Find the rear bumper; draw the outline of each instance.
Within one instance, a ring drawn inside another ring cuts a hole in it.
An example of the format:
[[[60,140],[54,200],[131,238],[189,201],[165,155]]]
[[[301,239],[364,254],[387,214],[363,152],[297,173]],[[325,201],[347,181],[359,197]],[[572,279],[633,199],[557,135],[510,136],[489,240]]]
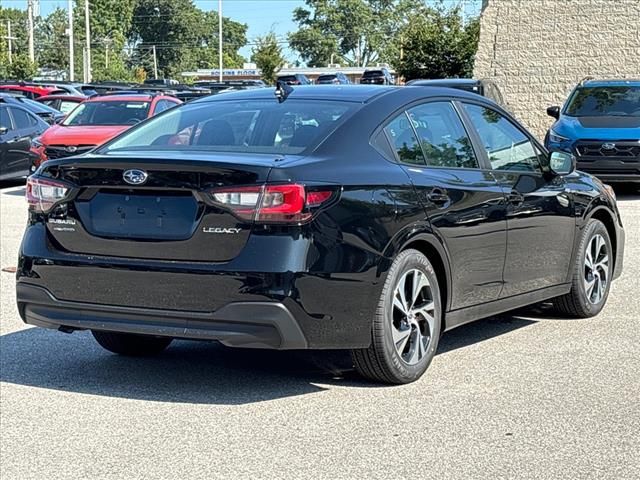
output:
[[[26,323],[41,327],[66,330],[87,329],[192,339],[217,340],[226,345],[233,347],[285,349],[305,349],[309,346],[294,316],[284,304],[277,302],[233,302],[211,313],[136,308],[64,301],[55,298],[46,288],[19,282],[16,289],[20,314]]]
[[[228,345],[284,349],[300,348],[319,349],[367,348],[371,340],[371,325],[385,276],[378,271],[380,257],[340,243],[332,244],[331,253],[316,250],[320,244],[302,236],[296,239],[254,235],[239,257],[230,262],[220,264],[199,262],[155,261],[142,259],[73,254],[59,250],[48,236],[44,225],[37,223],[27,227],[21,247],[17,273],[17,303],[23,320],[29,324],[66,330],[91,329],[160,335],[184,338],[215,339]]]

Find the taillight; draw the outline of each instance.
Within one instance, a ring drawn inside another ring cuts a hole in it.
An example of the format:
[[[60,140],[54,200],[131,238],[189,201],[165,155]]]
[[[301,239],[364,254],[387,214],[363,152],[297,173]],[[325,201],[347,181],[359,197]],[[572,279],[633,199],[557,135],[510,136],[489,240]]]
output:
[[[64,199],[70,190],[68,186],[60,182],[53,180],[37,178],[32,176],[27,178],[26,189],[26,199],[30,209],[35,211],[44,213],[50,210],[55,204]]]
[[[282,185],[270,185],[250,187],[233,187],[216,189],[210,192],[213,202],[232,211],[239,218],[260,223],[303,223],[311,219],[316,211],[331,200],[337,190],[320,189],[307,191],[303,185],[297,184],[284,184]]]

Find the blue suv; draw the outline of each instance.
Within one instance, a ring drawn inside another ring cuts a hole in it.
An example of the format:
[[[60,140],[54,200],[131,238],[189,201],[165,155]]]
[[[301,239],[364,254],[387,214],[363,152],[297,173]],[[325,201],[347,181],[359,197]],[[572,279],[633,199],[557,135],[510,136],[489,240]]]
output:
[[[563,151],[573,153],[576,157],[578,170],[590,173],[607,182],[640,182],[640,80],[584,80],[571,93],[562,109],[558,106],[547,107],[547,114],[555,118],[556,122],[550,128],[545,137],[545,145],[549,151]]]

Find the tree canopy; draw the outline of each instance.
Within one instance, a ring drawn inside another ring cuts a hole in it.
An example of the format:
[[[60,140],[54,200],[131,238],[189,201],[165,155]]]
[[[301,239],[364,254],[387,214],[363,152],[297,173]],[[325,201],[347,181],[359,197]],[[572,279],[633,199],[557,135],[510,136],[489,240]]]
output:
[[[440,8],[422,7],[419,15],[412,16],[400,32],[399,44],[402,52],[393,63],[398,73],[408,80],[416,78],[427,78],[468,77],[472,75],[473,65],[479,37],[479,20],[475,19],[465,22],[459,7],[447,10]]]
[[[155,45],[159,77],[176,77],[185,70],[218,66],[218,14],[214,11],[205,12],[197,8],[193,0],[91,0],[90,19],[92,66],[93,79],[131,80],[144,77],[140,69],[146,71],[146,77],[153,77],[153,64],[152,49]],[[36,19],[35,27],[36,63],[42,68],[56,70],[67,70],[69,63],[68,15],[66,10],[58,8],[45,17]],[[245,60],[238,51],[247,44],[247,25],[223,17],[223,58],[225,67],[240,67]],[[12,21],[12,35],[18,38],[12,42],[14,54],[27,54],[27,44],[26,11],[0,7],[0,36],[5,37],[7,19]],[[83,68],[83,50],[85,46],[85,29],[84,0],[76,0],[73,13],[74,21],[74,45],[75,77],[81,79]],[[0,76],[6,77],[8,64],[6,40],[0,38]]]
[[[293,19],[299,26],[298,30],[289,35],[290,45],[309,66],[325,66],[333,62],[349,66],[367,66],[382,63],[391,64],[402,75],[408,79],[420,77],[433,78],[470,76],[477,47],[479,24],[478,19],[464,19],[460,7],[448,8],[442,3],[430,7],[422,0],[305,0],[306,5],[293,10]]]

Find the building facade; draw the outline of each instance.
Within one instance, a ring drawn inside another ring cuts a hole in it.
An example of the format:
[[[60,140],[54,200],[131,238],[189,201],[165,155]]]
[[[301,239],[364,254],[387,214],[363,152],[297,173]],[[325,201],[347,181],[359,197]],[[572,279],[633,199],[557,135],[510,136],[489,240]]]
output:
[[[547,106],[562,104],[573,87],[582,79],[589,76],[597,78],[640,78],[640,0],[483,0],[479,46],[474,67],[474,77],[492,79],[499,87],[511,112],[541,139],[552,122],[545,112]]]

